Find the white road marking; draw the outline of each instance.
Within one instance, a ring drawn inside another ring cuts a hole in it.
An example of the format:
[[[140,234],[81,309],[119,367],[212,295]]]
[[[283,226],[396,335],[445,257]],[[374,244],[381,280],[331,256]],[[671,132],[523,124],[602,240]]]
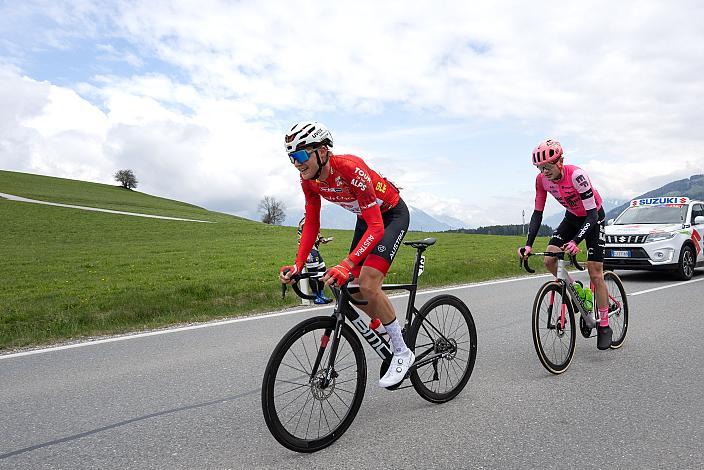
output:
[[[680,282],[655,288],[645,290],[627,294],[629,296],[634,296],[652,292],[657,291],[664,289],[690,284],[695,282],[699,282],[704,280],[704,276],[703,278],[694,279],[687,281],[680,281]]]
[[[143,333],[132,334],[72,344],[64,345],[0,355],[0,360],[70,349],[139,338],[219,326],[242,322],[252,321],[297,314],[331,308],[327,305],[273,313],[269,313],[241,318],[208,322],[199,324],[165,329]],[[417,295],[426,295],[462,289],[480,287],[522,281],[553,276],[547,273],[542,275],[512,278],[461,285],[428,290],[418,291]],[[634,296],[697,282],[704,281],[704,277],[700,278],[627,294],[629,296]],[[410,295],[407,293],[389,296],[393,298],[400,298]]]

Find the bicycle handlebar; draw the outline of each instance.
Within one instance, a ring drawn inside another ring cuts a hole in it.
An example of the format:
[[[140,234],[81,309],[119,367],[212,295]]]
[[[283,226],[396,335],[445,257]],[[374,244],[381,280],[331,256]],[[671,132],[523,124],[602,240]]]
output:
[[[312,277],[315,273],[297,273],[290,278],[293,282],[291,285],[292,288],[297,295],[303,299],[308,300],[315,300],[316,298],[314,295],[306,294],[300,290],[298,286],[298,282],[303,279],[307,279]],[[285,274],[289,272],[289,269],[282,272]],[[286,286],[286,283],[281,285]]]
[[[535,273],[535,270],[531,268],[528,263],[529,256],[540,256],[555,257],[559,259],[564,259],[565,252],[540,252],[534,253],[530,252],[527,257],[519,259],[519,268],[522,267],[529,273]],[[570,254],[569,257],[569,261],[580,271],[584,271],[585,269],[577,260],[575,256]],[[524,253],[526,248],[520,248],[521,255],[525,256]]]
[[[304,273],[297,273],[290,278],[293,282],[291,286],[295,293],[300,297],[307,300],[315,300],[316,296],[303,293],[298,286],[298,282],[303,279],[307,279],[319,274],[320,273],[313,273],[308,272]],[[368,300],[359,299],[355,299],[352,294],[348,289],[348,284],[354,278],[350,275],[348,279],[340,288],[348,298],[351,303],[359,306],[368,304]],[[333,293],[336,288],[333,286]],[[283,272],[286,274],[287,270]]]

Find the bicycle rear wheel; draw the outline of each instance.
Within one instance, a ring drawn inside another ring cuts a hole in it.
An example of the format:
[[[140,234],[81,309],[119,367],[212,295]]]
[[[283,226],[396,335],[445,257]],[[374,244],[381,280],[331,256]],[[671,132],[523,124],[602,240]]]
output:
[[[418,367],[413,366],[410,378],[415,389],[422,398],[434,403],[443,403],[456,397],[464,388],[472,373],[476,358],[477,346],[477,337],[476,328],[471,314],[467,306],[459,298],[449,295],[440,295],[431,299],[423,305],[413,321],[408,338],[408,347],[413,349],[416,356],[416,364],[423,364]],[[434,359],[425,364],[422,362],[436,355]]]
[[[534,303],[532,315],[532,330],[534,345],[540,361],[547,370],[554,374],[559,374],[565,371],[570,365],[575,349],[576,326],[574,320],[574,314],[570,299],[562,297],[562,286],[558,283],[552,281],[543,285],[538,292]]]
[[[366,360],[362,346],[357,336],[349,325],[343,323],[334,365],[330,365],[330,351],[334,341],[335,318],[329,317],[315,317],[299,323],[284,336],[274,350],[267,365],[263,379],[261,400],[264,417],[268,428],[277,441],[290,450],[309,453],[325,448],[338,439],[352,423],[362,402],[366,385]],[[314,374],[313,370],[316,363],[320,363]]]
[[[609,298],[609,312],[615,312],[610,316],[609,323],[613,332],[611,348],[616,349],[620,348],[625,340],[628,326],[628,307],[627,296],[623,284],[618,275],[612,272],[608,271],[604,273],[604,279],[607,287]]]

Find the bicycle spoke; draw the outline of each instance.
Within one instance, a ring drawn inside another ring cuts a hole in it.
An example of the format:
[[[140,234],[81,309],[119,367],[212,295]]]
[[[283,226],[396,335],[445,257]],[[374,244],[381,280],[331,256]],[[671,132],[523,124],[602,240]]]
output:
[[[282,361],[281,365],[286,366],[292,369],[302,373],[306,375],[306,376],[310,376],[310,374],[308,371],[302,370],[300,369],[283,362]]]
[[[304,384],[298,386],[276,395],[274,395],[274,398],[277,398],[290,393],[294,391],[299,390],[302,388],[308,388],[309,386],[308,384]],[[289,383],[291,382],[286,382]]]
[[[352,367],[355,367],[356,365],[356,363],[349,363],[351,364],[340,369],[335,369],[338,373],[342,372]]]
[[[301,341],[301,342],[307,359],[311,372],[313,368],[313,364],[311,361],[306,348],[305,341]],[[315,332],[313,332],[313,336],[315,340]],[[302,366],[305,368],[303,365]]]
[[[299,358],[297,354],[293,351],[293,347],[290,351],[303,370],[304,373],[308,373],[310,376],[310,372],[307,371],[312,371],[312,364],[311,366],[309,362],[309,369],[306,369],[305,365],[303,363]]]
[[[293,419],[300,412],[298,421],[294,430],[294,432],[298,430],[298,426],[300,425],[300,420],[301,420],[303,416],[303,412],[309,401],[313,398],[311,394],[306,400],[304,404],[299,410],[299,412],[294,414],[291,419]],[[288,424],[288,423],[289,422],[285,423]]]
[[[349,406],[336,391],[333,391],[333,395],[335,395],[343,404],[345,406],[348,408],[349,408]]]
[[[306,394],[310,390],[305,390],[285,406],[278,410],[281,412],[287,408],[289,406],[294,403],[301,397]],[[306,403],[308,400],[307,398]]]
[[[326,400],[326,402],[337,418],[339,423],[341,420],[342,422],[342,419],[338,414],[334,407],[332,405],[329,400]]]
[[[336,381],[336,386],[338,386],[341,384],[342,384],[354,381],[355,383],[357,380],[357,378],[355,377],[342,381]]]

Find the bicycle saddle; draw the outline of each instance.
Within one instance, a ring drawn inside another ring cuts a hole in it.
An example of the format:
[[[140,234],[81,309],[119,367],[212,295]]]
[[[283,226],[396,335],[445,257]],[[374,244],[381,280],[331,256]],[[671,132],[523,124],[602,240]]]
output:
[[[432,245],[435,244],[436,240],[435,238],[426,238],[422,240],[412,241],[408,241],[402,242],[406,245],[407,245],[411,246],[415,248],[424,247],[428,248],[427,247]]]

